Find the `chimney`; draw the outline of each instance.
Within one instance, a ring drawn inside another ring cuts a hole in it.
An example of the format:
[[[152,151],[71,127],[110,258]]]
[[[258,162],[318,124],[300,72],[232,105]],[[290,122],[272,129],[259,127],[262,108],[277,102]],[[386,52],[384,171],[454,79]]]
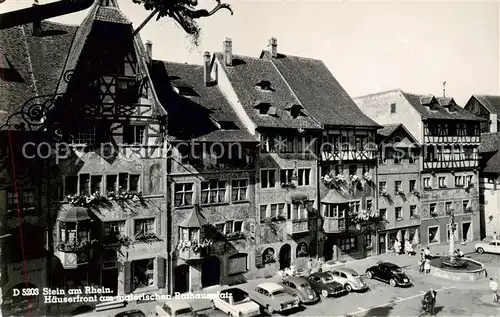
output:
[[[209,53],[208,51],[204,53],[204,78],[205,86],[207,86],[208,87],[212,81],[211,78],[211,71],[210,66],[211,58],[210,51]]]
[[[233,61],[232,54],[232,40],[229,38],[225,38],[224,43],[223,41],[223,46],[224,62],[226,66],[232,66],[232,59]]]
[[[149,40],[148,40],[145,45],[146,49],[146,51],[148,63],[152,63],[152,42]]]
[[[41,19],[36,17],[35,18],[33,21],[33,26],[32,35],[35,36],[39,36],[42,34]],[[32,6],[34,7],[39,6],[39,4],[37,0],[35,0],[35,1]]]
[[[277,49],[277,38],[275,37],[273,37],[269,39],[268,44],[268,50],[271,55],[272,58],[277,58],[278,54]]]
[[[490,132],[494,132],[494,133],[498,132],[498,127],[497,114],[490,113]]]

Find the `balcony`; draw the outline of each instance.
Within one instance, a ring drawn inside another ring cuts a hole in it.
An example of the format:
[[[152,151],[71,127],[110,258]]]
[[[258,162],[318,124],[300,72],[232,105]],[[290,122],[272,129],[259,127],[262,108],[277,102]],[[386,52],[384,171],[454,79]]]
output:
[[[342,219],[334,218],[324,218],[323,221],[323,231],[326,233],[337,233],[345,231],[346,229],[345,219],[341,218]]]
[[[301,234],[309,232],[309,221],[306,217],[306,219],[300,219],[288,220],[286,223],[286,232],[288,235],[292,235]]]
[[[192,249],[186,249],[182,250],[178,250],[178,257],[186,261],[201,260],[206,254],[205,249],[204,249],[200,251],[195,251]]]

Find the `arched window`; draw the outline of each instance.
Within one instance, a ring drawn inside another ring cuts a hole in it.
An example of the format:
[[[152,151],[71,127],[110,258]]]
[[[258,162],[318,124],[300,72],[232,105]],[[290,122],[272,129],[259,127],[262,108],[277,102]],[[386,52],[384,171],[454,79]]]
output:
[[[263,253],[262,257],[263,259],[263,263],[266,264],[274,263],[276,261],[275,252],[273,248],[266,248]]]
[[[309,254],[308,245],[304,242],[302,242],[298,244],[297,249],[297,253],[296,251],[297,257],[305,257],[309,256]]]

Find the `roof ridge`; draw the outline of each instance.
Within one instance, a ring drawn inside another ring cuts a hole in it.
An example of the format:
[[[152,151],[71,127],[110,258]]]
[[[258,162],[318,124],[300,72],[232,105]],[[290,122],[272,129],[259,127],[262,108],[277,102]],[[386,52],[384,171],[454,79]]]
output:
[[[27,40],[25,28],[23,27],[20,29],[22,30],[23,40],[24,46],[25,44],[27,58],[28,60],[29,73],[33,84],[33,88],[35,96],[37,97],[39,96],[38,91],[37,82],[35,77],[34,74],[33,66],[30,52],[29,45]]]
[[[152,61],[159,62],[173,64],[186,66],[190,66],[201,67],[202,69],[203,65],[202,64],[198,64],[184,63],[175,61],[171,61],[155,59]]]
[[[406,93],[400,88],[396,88],[392,89],[379,92],[367,94],[355,97],[352,97],[352,99],[357,99],[369,97],[381,95],[393,92],[397,92]]]

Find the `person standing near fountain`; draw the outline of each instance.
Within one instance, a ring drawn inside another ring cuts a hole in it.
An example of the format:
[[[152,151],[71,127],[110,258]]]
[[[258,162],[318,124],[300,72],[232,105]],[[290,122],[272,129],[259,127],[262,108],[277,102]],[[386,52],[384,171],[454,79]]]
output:
[[[425,273],[428,274],[430,273],[431,266],[431,262],[429,258],[428,257],[425,261],[424,266]]]
[[[489,287],[492,292],[493,296],[493,302],[496,303],[498,302],[498,290],[499,286],[497,282],[492,278],[490,278]]]
[[[497,240],[497,235],[496,230],[493,234],[492,239],[493,240]]]

